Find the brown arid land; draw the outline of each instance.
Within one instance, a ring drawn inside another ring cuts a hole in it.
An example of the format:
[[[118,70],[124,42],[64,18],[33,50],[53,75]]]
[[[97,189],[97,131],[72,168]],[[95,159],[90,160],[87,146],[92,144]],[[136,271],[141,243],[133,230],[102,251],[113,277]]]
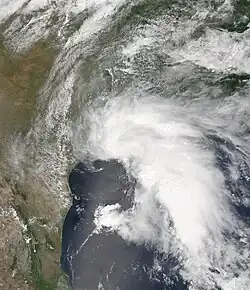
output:
[[[12,178],[11,169],[5,159],[5,151],[9,144],[10,137],[17,133],[24,134],[28,131],[36,115],[37,107],[37,93],[44,83],[58,52],[51,46],[51,39],[47,39],[37,43],[26,52],[18,55],[11,51],[5,46],[3,37],[0,30],[0,155],[0,226],[1,230],[0,243],[0,289],[23,290],[33,289],[46,290],[58,289],[62,290],[68,288],[59,266],[61,237],[61,222],[52,227],[49,222],[58,218],[55,208],[57,204],[45,194],[46,188],[39,179],[35,180],[32,187],[24,182],[20,183]]]

